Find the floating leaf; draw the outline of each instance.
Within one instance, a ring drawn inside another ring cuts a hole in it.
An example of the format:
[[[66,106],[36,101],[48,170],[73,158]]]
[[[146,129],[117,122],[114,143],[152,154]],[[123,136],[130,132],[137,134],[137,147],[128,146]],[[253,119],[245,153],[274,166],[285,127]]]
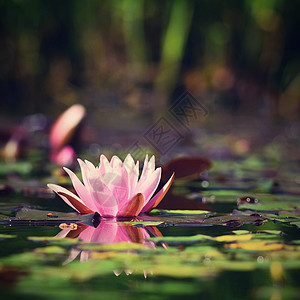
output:
[[[153,210],[152,212],[151,210],[151,215],[154,214],[160,214],[177,215],[190,215],[207,214],[212,212],[205,210]]]
[[[267,251],[280,250],[284,248],[284,245],[280,243],[267,243],[259,241],[253,241],[253,242],[233,243],[224,245],[225,248],[230,249],[240,249],[252,251]]]
[[[274,211],[279,210],[277,211],[284,210],[289,210],[300,209],[300,203],[294,202],[280,202],[276,201],[276,202],[263,203],[255,204],[249,204],[251,203],[243,204],[239,205],[239,209],[251,209],[259,211]]]
[[[43,210],[32,209],[25,207],[24,207],[18,211],[16,215],[16,219],[23,220],[58,220],[82,220],[82,216],[79,215],[75,213],[68,213],[43,211]],[[57,217],[55,218],[49,218],[49,213],[54,215]]]
[[[16,235],[4,234],[0,234],[0,240],[8,239],[12,239],[18,237]]]
[[[169,244],[169,245],[174,244],[191,244],[206,241],[212,241],[215,239],[209,236],[205,235],[198,234],[200,235],[190,236],[186,236],[174,237],[176,236],[168,237],[157,237],[149,238],[148,240],[154,241],[156,243],[161,243],[163,242]]]
[[[34,251],[35,253],[40,254],[66,254],[66,250],[64,248],[57,246],[46,246],[48,247],[36,248]]]
[[[140,225],[144,227],[149,226],[158,226],[164,224],[164,222],[160,221],[133,221],[131,222],[122,222],[123,224],[132,225]]]
[[[290,224],[295,226],[299,228],[300,228],[300,220],[292,220],[294,221],[290,221]]]
[[[111,244],[103,244],[89,243],[81,242],[78,246],[78,248],[82,250],[100,251],[120,251],[139,250],[147,250],[148,248],[144,245],[139,243],[135,243],[123,242]]]
[[[215,240],[219,242],[226,242],[243,241],[247,241],[252,239],[253,237],[253,235],[251,234],[242,234],[238,235],[225,235],[216,237]]]
[[[247,230],[235,230],[231,232],[235,234],[238,235],[248,234],[251,233]]]
[[[79,242],[75,239],[63,239],[59,237],[40,236],[29,236],[26,238],[30,241],[36,242],[51,243],[57,243],[66,245],[71,244],[75,244]]]

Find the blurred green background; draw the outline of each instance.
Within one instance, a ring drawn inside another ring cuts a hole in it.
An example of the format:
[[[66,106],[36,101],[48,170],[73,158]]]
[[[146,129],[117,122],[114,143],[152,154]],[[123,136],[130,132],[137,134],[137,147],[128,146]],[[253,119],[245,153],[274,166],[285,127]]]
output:
[[[190,92],[204,103],[210,112],[233,115],[251,115],[275,122],[298,120],[299,115],[300,97],[299,14],[300,2],[296,0],[229,0],[175,1],[123,0],[118,1],[76,0],[54,1],[24,0],[0,0],[0,7],[0,90],[2,123],[16,120],[25,115],[39,112],[55,117],[72,104],[80,103],[98,115],[118,111],[120,115],[129,113],[131,117],[157,114],[162,112],[186,90]]]
[[[299,195],[300,129],[300,57],[299,32],[300,0],[165,0],[0,0],[0,147],[0,158],[7,162],[0,164],[0,177],[6,181],[1,187],[3,211],[28,202],[33,205],[61,210],[62,201],[53,207],[54,200],[44,187],[49,182],[66,183],[66,178],[61,171],[49,165],[49,161],[66,166],[65,157],[52,159],[51,154],[59,155],[70,144],[75,150],[66,159],[76,166],[75,154],[95,162],[99,162],[99,154],[125,154],[131,144],[148,147],[145,152],[155,152],[159,164],[164,165],[175,154],[202,155],[213,160],[214,168],[209,174],[204,172],[196,185],[182,186],[182,194],[171,194],[169,198],[185,206],[188,201],[207,205],[207,199],[217,199],[212,211],[230,210],[236,208],[236,200],[244,191],[268,193],[272,193]],[[171,259],[177,270],[188,264],[204,269],[203,278],[173,279],[173,272],[146,280],[141,274],[125,277],[116,284],[112,273],[114,258],[102,259],[98,265],[81,264],[70,267],[71,273],[63,273],[59,263],[66,248],[55,247],[60,259],[51,261],[51,252],[26,252],[5,261],[0,271],[2,278],[24,276],[24,280],[13,290],[4,291],[10,296],[57,297],[58,293],[72,299],[84,296],[88,299],[100,292],[110,298],[148,295],[151,299],[200,295],[210,299],[223,298],[271,299],[300,294],[297,285],[299,257],[296,250],[289,248],[284,252],[273,252],[275,259],[283,260],[283,265],[288,271],[277,281],[271,278],[268,255],[264,269],[260,267],[252,272],[233,272],[231,266],[240,268],[249,262],[255,266],[259,261],[251,252],[247,259],[239,252],[228,252],[225,266],[222,255],[219,264],[226,270],[217,277],[207,277],[205,259],[197,246],[194,253],[177,249],[182,261],[175,256],[153,254],[159,268],[166,259],[168,273]],[[151,143],[145,141],[146,131],[162,116],[174,126],[169,109],[188,90],[208,111],[207,116],[198,118],[188,129],[178,126],[183,139],[161,158]],[[41,246],[24,240],[29,235],[55,235],[58,228],[27,228],[5,227],[4,234],[17,234],[5,250],[18,252]],[[70,128],[63,122],[53,135],[61,142],[54,150],[49,135],[50,127],[62,112],[78,102],[86,108],[86,118]],[[202,229],[172,226],[164,229],[163,235],[203,233]],[[280,226],[292,226],[269,223],[271,228],[283,230]],[[16,268],[6,268],[5,263],[9,265],[15,258]],[[285,206],[289,199],[285,194],[282,200]],[[76,275],[83,269],[83,281]],[[99,273],[89,272],[96,266]],[[146,253],[145,261],[151,261]],[[23,182],[23,177],[32,180]]]

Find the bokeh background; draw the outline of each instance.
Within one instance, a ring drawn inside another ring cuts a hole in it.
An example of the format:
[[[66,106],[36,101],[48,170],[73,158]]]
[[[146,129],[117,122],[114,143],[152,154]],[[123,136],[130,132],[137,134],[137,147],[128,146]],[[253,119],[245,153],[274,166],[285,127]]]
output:
[[[2,135],[7,136],[4,132],[28,116],[39,113],[54,121],[65,109],[78,102],[87,109],[87,121],[84,137],[88,143],[103,143],[107,146],[116,143],[116,136],[130,133],[141,134],[178,99],[183,92],[189,91],[208,109],[209,115],[199,121],[198,127],[225,130],[227,125],[254,130],[262,128],[272,131],[274,127],[289,126],[290,130],[299,138],[300,89],[299,22],[300,2],[296,0],[235,0],[169,1],[127,0],[115,1],[80,0],[50,1],[28,0],[0,0],[0,71],[1,127]]]

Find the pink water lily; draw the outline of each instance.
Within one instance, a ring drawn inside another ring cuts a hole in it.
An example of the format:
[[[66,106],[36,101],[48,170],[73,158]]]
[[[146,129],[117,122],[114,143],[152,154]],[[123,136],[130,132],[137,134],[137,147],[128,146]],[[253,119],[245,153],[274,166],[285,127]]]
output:
[[[121,217],[136,216],[142,213],[150,211],[159,204],[170,187],[174,179],[174,173],[170,178],[163,188],[154,195],[161,178],[161,168],[155,168],[155,159],[153,155],[149,161],[147,154],[145,160],[141,174],[139,177],[139,162],[135,162],[129,153],[123,163],[118,156],[113,156],[110,161],[103,155],[100,156],[100,161],[99,166],[94,166],[90,161],[77,159],[81,169],[83,184],[71,170],[64,168],[70,177],[77,195],[60,186],[53,184],[48,184],[48,187],[58,194],[67,204],[77,211],[82,214],[97,212],[104,217]]]
[[[70,166],[74,163],[76,158],[74,149],[68,144],[74,135],[79,126],[85,118],[86,112],[85,108],[79,104],[74,104],[61,114],[59,118],[55,122],[51,128],[49,135],[50,156],[50,160],[54,163],[61,165]]]

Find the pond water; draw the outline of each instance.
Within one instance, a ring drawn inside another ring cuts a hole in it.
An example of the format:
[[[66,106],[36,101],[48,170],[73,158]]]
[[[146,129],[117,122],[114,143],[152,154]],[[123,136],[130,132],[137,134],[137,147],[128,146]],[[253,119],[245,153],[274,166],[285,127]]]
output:
[[[300,202],[297,182],[293,180],[295,173],[289,172],[289,180],[284,181],[284,188],[273,180],[272,167],[262,160],[247,159],[236,163],[223,161],[215,162],[213,169],[196,179],[176,180],[159,209],[133,219],[101,219],[95,214],[80,216],[71,211],[61,200],[48,192],[44,187],[49,178],[44,178],[37,184],[33,184],[29,176],[3,178],[2,182],[14,186],[31,186],[31,188],[9,190],[8,186],[2,186],[0,212],[0,286],[3,299],[83,299],[130,299],[134,297],[145,299],[181,299],[185,297],[192,299],[298,299],[300,292],[298,280],[300,273]]]

